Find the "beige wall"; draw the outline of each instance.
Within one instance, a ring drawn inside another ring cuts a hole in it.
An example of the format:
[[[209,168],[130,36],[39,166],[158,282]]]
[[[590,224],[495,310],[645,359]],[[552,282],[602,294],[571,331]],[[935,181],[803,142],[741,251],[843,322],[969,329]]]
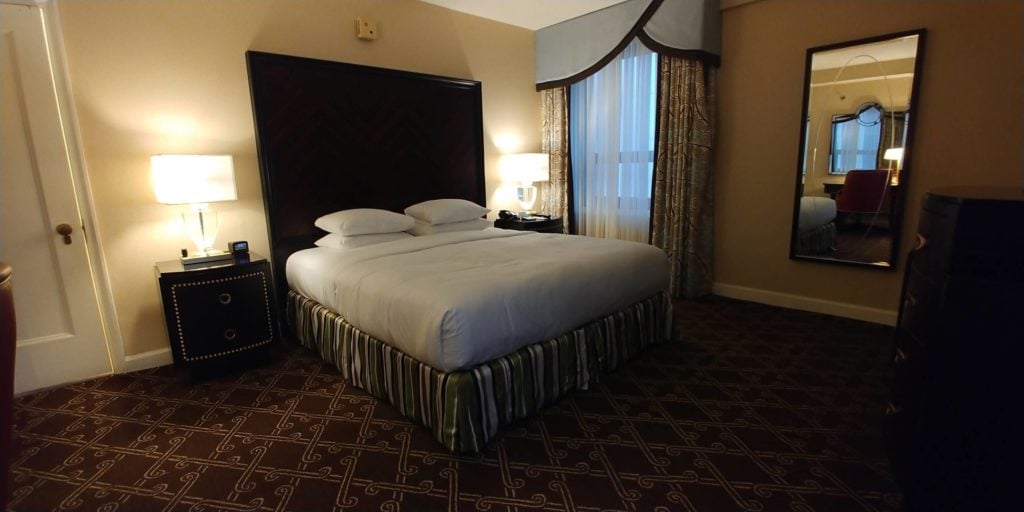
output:
[[[131,355],[168,347],[152,263],[175,258],[180,248],[192,246],[175,221],[181,208],[157,204],[150,185],[148,157],[158,153],[213,153],[234,155],[239,201],[214,205],[222,213],[218,246],[230,240],[248,239],[253,250],[266,255],[268,247],[244,54],[249,49],[297,55],[478,80],[482,81],[488,206],[494,210],[515,205],[514,195],[498,181],[497,156],[503,152],[540,150],[539,94],[534,89],[534,32],[409,0],[122,0],[58,0],[59,12],[84,151],[126,354]],[[380,37],[372,43],[355,39],[355,17],[370,17],[378,22]]]
[[[1020,51],[1024,46],[1024,1],[911,1],[837,0],[824,3],[801,0],[767,0],[744,4],[723,11],[723,48],[719,96],[719,136],[716,156],[715,215],[715,283],[889,310],[897,308],[905,255],[917,223],[921,197],[927,190],[940,186],[975,184],[1022,187],[1024,181],[1024,65]],[[806,48],[917,28],[927,28],[915,139],[908,188],[907,210],[897,271],[891,272],[789,260],[788,253],[797,160]]]

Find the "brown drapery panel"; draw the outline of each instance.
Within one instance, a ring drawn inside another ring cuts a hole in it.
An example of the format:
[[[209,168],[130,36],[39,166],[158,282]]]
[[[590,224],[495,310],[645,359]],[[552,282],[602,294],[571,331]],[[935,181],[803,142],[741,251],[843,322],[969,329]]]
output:
[[[716,89],[717,69],[700,61],[661,55],[659,59],[658,112],[652,215],[652,244],[663,249],[669,256],[671,268],[669,291],[673,297],[693,297],[711,293],[713,236],[712,235],[713,189],[712,157],[716,120]]]
[[[549,181],[544,184],[543,203],[546,212],[554,216],[561,217],[566,225],[569,221],[568,202],[568,92],[566,86],[541,91],[542,121],[542,152],[549,154]]]
[[[886,112],[882,117],[882,126],[879,149],[877,159],[877,168],[881,169],[894,168],[897,166],[883,158],[886,150],[891,148],[904,146],[903,140],[904,140],[908,119],[908,112],[904,111],[902,112]]]

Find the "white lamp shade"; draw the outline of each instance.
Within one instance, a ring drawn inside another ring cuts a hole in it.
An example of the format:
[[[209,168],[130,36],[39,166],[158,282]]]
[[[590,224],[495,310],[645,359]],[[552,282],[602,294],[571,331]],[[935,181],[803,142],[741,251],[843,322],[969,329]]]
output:
[[[500,172],[502,179],[507,181],[534,182],[544,182],[549,181],[549,156],[544,153],[522,153],[505,155],[501,158],[500,168]]]
[[[893,148],[889,148],[885,150],[883,157],[886,160],[890,160],[901,161],[903,157],[904,152],[904,148],[900,147],[895,147]]]
[[[237,199],[234,176],[233,159],[231,155],[156,155],[151,157],[151,166],[153,185],[156,195],[157,202],[167,204],[197,204]]]

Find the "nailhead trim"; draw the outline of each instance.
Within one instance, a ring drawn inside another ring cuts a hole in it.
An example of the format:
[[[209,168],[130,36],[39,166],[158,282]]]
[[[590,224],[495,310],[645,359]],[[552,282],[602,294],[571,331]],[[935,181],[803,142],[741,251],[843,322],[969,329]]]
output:
[[[172,285],[170,291],[173,309],[178,335],[178,340],[183,360],[187,362],[206,360],[240,352],[268,344],[273,340],[273,327],[269,296],[265,271],[263,270],[235,276],[184,283],[176,283]],[[264,340],[237,348],[200,356],[192,357],[188,356],[182,323],[182,319],[178,301],[177,289],[239,280],[249,278],[255,276],[260,276],[263,287],[263,292],[268,329],[271,336]]]

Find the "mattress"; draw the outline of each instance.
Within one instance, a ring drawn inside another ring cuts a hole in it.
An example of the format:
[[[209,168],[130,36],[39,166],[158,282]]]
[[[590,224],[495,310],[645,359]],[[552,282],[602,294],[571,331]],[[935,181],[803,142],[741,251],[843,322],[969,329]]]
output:
[[[668,278],[668,261],[662,250],[640,243],[564,235],[489,229],[480,231],[446,233],[390,242],[354,249],[316,248],[295,252],[286,263],[286,276],[291,289],[339,313],[348,323],[433,368],[446,372],[466,369],[510,353],[529,344],[554,337],[664,291]]]
[[[805,196],[800,198],[800,202],[798,222],[798,232],[805,232],[817,229],[831,222],[835,219],[837,213],[837,209],[835,201],[829,198],[810,196]]]

